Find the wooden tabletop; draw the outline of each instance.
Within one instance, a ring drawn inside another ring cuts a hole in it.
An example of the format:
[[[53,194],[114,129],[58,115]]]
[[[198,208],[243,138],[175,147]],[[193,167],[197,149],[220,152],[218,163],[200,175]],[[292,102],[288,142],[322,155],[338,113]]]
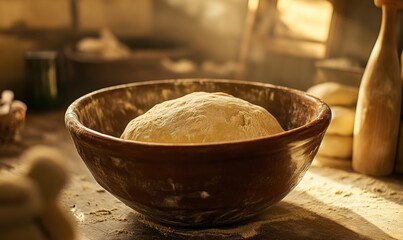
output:
[[[42,144],[53,146],[61,150],[67,157],[70,180],[63,192],[60,201],[61,206],[75,219],[76,227],[82,240],[117,240],[140,239],[145,240],[182,239],[302,239],[403,239],[403,176],[396,175],[385,178],[374,178],[352,172],[349,167],[349,162],[328,161],[333,163],[331,168],[328,164],[323,167],[323,161],[316,159],[298,186],[284,199],[265,212],[258,218],[245,223],[223,228],[207,229],[181,229],[160,225],[152,222],[126,206],[99,186],[92,177],[77,153],[68,133],[64,126],[64,110],[44,113],[28,113],[27,121],[20,140],[12,144],[6,145],[0,145],[0,173],[6,171],[13,174],[18,174],[18,170],[21,165],[19,157],[23,151],[33,145]]]

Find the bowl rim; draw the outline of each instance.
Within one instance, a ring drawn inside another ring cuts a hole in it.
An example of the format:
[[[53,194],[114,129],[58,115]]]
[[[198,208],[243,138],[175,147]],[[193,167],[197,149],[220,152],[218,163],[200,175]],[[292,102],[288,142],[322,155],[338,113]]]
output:
[[[69,131],[73,131],[80,136],[84,136],[105,141],[111,141],[118,144],[125,144],[150,147],[203,147],[210,146],[231,145],[258,142],[264,140],[272,139],[272,140],[286,136],[297,134],[300,134],[318,125],[324,124],[326,129],[331,119],[331,109],[324,101],[303,91],[283,86],[276,85],[268,83],[242,80],[228,79],[202,78],[184,78],[181,79],[150,80],[116,85],[99,89],[86,94],[73,101],[66,110],[65,117],[65,124]],[[78,120],[76,106],[86,99],[99,94],[113,90],[117,90],[142,85],[151,85],[163,83],[168,83],[191,82],[214,82],[234,84],[234,83],[254,86],[275,88],[288,91],[298,95],[304,95],[314,102],[318,104],[319,113],[315,119],[304,125],[279,133],[261,137],[255,138],[231,141],[210,142],[202,143],[169,143],[147,142],[132,140],[128,140],[102,133],[86,126]],[[323,122],[323,119],[328,120]]]

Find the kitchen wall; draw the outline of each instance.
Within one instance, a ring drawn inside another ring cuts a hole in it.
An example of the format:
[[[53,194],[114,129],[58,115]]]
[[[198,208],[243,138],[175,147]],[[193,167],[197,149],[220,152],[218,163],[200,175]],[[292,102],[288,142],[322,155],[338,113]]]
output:
[[[23,87],[22,81],[23,75],[23,58],[24,52],[30,49],[41,48],[42,43],[46,42],[50,47],[59,45],[67,35],[65,29],[69,28],[70,18],[68,7],[68,1],[46,1],[42,0],[36,1],[8,0],[0,0],[0,89],[10,88],[20,93]],[[59,33],[50,33],[51,30]],[[34,32],[33,29],[39,29]]]
[[[143,0],[139,1],[125,0],[20,0],[0,0],[0,89],[12,89],[20,99],[25,97],[24,52],[31,50],[62,50],[84,36],[95,36],[101,28],[107,27],[120,38],[132,39],[137,38],[157,38],[175,42],[188,46],[201,55],[213,55],[218,59],[223,60],[236,57],[240,32],[243,26],[246,0],[235,0],[228,3],[219,0],[191,1],[169,0],[163,1]],[[211,12],[212,7],[217,11]]]
[[[249,73],[251,78],[256,79],[269,81],[275,84],[283,85],[305,90],[316,83],[315,76],[317,71],[315,64],[324,58],[347,58],[357,62],[364,67],[371,51],[379,31],[381,16],[381,11],[373,5],[373,1],[361,0],[349,1],[351,0],[333,0],[334,9],[333,24],[330,30],[330,35],[328,40],[326,53],[323,57],[309,56],[302,56],[298,54],[291,54],[283,53],[269,49],[265,50],[264,45],[256,45],[254,50],[260,53],[257,62],[252,59]]]
[[[114,1],[104,0],[79,0],[75,1],[69,0],[0,0],[0,90],[8,88],[14,90],[19,98],[25,98],[24,69],[24,52],[31,50],[56,50],[61,51],[65,47],[73,42],[77,37],[90,33],[94,34],[101,28],[106,26],[112,29],[117,34],[128,37],[135,37],[144,36],[151,33],[153,21],[152,15],[153,11],[152,0],[133,1],[129,0],[118,0]]]
[[[139,1],[121,0],[0,0],[0,90],[6,88],[14,90],[19,98],[24,98],[24,52],[34,49],[61,49],[83,36],[96,34],[99,29],[106,26],[120,37],[131,38],[157,38],[180,43],[186,45],[203,58],[209,58],[219,61],[237,61],[246,14],[246,0],[144,0]],[[372,1],[362,0],[353,1],[343,0],[334,0],[341,6],[336,13],[338,21],[333,30],[332,40],[329,44],[327,57],[349,57],[365,64],[379,31],[380,19],[380,10],[375,7]],[[253,40],[252,52],[246,79],[267,82],[301,89],[305,89],[313,84],[316,70],[314,63],[320,59],[313,57],[301,57],[270,50]]]

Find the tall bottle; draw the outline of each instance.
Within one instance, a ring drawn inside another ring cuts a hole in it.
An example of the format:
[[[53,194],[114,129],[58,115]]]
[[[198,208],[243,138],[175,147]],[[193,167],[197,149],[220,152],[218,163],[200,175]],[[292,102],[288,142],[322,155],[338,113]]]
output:
[[[402,2],[401,0],[375,0],[375,5],[382,8],[382,20],[380,32],[371,54],[360,85],[354,127],[353,155],[352,164],[355,171],[369,175],[376,176],[384,176],[392,173],[394,166],[398,136],[398,131],[400,122],[400,118],[402,91],[402,85],[400,77],[400,69],[397,52],[394,27],[396,13]]]

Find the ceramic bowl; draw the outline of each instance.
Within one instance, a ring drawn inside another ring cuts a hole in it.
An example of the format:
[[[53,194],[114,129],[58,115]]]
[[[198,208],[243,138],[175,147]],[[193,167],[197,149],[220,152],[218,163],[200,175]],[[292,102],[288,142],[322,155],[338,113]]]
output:
[[[270,206],[284,198],[299,182],[307,170],[317,152],[331,118],[331,111],[325,103],[301,91],[268,84],[234,80],[194,79],[182,79],[140,82],[107,88],[87,94],[72,103],[66,112],[65,121],[79,154],[98,183],[121,201],[136,211],[157,222],[184,227],[210,227],[238,222],[257,216]],[[286,131],[282,133],[255,139],[214,143],[192,144],[162,144],[123,140],[119,137],[130,120],[146,111],[158,103],[185,95],[195,91],[224,92],[264,107],[275,116]]]

